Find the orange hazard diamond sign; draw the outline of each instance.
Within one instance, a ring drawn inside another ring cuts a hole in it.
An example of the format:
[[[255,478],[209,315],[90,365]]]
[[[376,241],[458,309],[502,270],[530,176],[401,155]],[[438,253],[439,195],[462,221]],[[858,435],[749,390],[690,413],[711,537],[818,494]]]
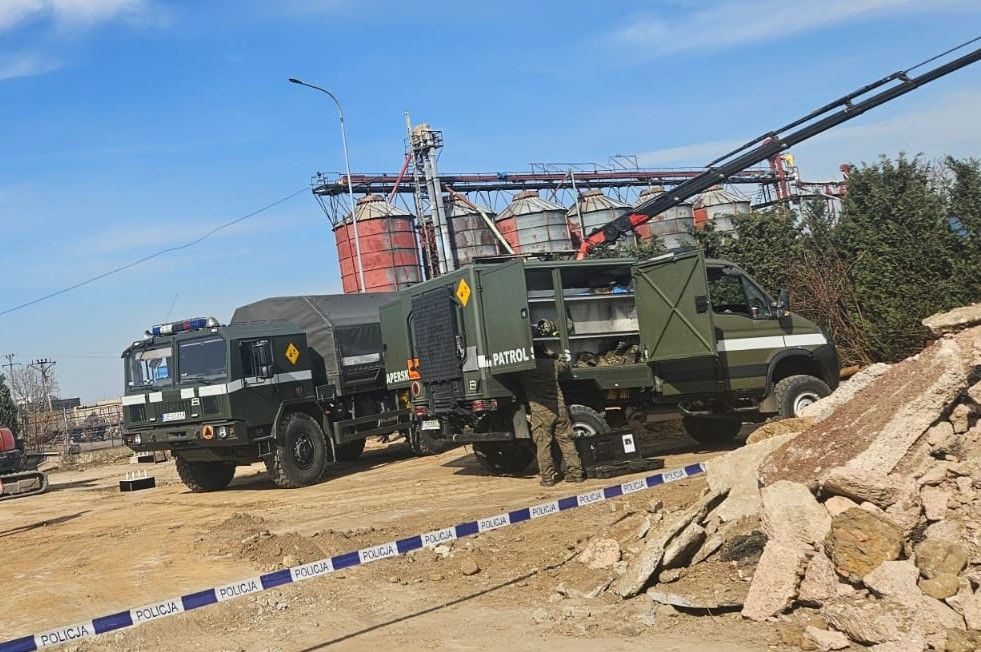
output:
[[[456,290],[455,295],[464,307],[466,306],[471,295],[471,290],[465,279],[461,279]]]
[[[284,354],[291,364],[295,365],[297,362],[300,353],[297,347],[291,342],[288,346]]]

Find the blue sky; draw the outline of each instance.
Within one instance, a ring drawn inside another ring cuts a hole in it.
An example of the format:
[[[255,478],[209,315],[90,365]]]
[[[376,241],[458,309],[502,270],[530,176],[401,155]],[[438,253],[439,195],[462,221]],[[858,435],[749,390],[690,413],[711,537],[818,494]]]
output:
[[[610,154],[631,153],[650,166],[700,165],[725,149],[798,116],[852,89],[981,33],[981,6],[974,0],[685,1],[635,2],[398,2],[394,0],[212,0],[0,0],[0,311],[193,237],[308,185],[312,173],[343,169],[336,115],[326,97],[285,82],[290,75],[328,86],[344,102],[354,171],[397,171],[402,155],[405,111],[443,131],[446,145],[440,164],[444,171],[522,170],[539,161],[605,161]],[[0,353],[14,352],[21,363],[41,355],[56,359],[61,394],[93,401],[120,393],[120,351],[153,322],[199,315],[228,319],[235,306],[271,295],[340,290],[332,233],[312,195],[305,193],[198,245],[0,318]],[[882,154],[981,156],[981,65],[948,77],[795,149],[801,170],[810,178],[833,178],[840,162],[871,160]]]

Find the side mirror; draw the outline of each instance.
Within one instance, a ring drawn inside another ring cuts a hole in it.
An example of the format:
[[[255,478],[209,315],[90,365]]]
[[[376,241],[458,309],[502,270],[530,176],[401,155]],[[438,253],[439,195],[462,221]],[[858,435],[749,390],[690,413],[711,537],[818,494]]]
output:
[[[790,299],[789,292],[786,288],[779,290],[777,301],[774,303],[774,314],[779,319],[785,317],[790,308]]]
[[[267,379],[273,378],[274,372],[273,358],[270,340],[258,340],[252,344],[252,350],[254,365],[258,378]]]

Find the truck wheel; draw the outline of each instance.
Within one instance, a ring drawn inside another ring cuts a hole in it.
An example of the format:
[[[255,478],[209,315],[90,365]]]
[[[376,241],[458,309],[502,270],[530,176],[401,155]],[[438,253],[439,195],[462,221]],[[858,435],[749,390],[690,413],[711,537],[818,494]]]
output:
[[[197,493],[215,491],[223,489],[230,483],[235,473],[235,465],[222,462],[190,462],[177,455],[175,462],[180,479],[191,491]]]
[[[366,439],[360,439],[352,441],[336,447],[336,455],[337,461],[344,462],[356,461],[363,453],[366,443]]]
[[[282,441],[278,442],[272,458],[266,461],[267,469],[274,483],[280,488],[295,488],[316,483],[325,471],[328,454],[326,439],[320,425],[310,416],[301,412],[296,412],[290,415],[285,427],[285,435]]]
[[[535,460],[535,448],[531,440],[521,439],[522,440],[502,441],[478,442],[473,443],[474,454],[483,467],[494,475],[520,475],[526,472]]]
[[[610,427],[604,417],[596,411],[587,406],[575,404],[568,406],[569,415],[573,431],[573,436],[577,438],[582,437],[591,437],[597,435],[606,434],[611,431]]]
[[[418,456],[428,456],[440,454],[453,447],[453,442],[443,439],[436,439],[428,432],[417,430],[409,435],[410,446],[414,454]]]
[[[807,375],[793,375],[780,380],[773,389],[780,418],[798,417],[803,408],[830,394],[831,390],[826,383],[815,377]]]
[[[688,435],[697,441],[708,446],[721,446],[731,443],[737,436],[742,426],[741,419],[733,416],[720,415],[718,416],[684,416],[682,421],[684,429]]]

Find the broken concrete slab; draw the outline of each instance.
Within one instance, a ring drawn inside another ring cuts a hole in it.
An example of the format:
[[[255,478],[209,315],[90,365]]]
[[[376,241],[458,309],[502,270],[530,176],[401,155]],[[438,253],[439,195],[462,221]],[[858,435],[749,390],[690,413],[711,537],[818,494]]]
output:
[[[953,596],[957,593],[960,587],[959,578],[951,573],[942,572],[929,579],[924,578],[919,581],[918,585],[923,594],[939,600],[944,600]]]
[[[799,589],[797,598],[798,602],[807,606],[821,607],[826,601],[838,596],[838,580],[832,563],[824,554],[819,552],[813,555],[807,565]]]
[[[794,601],[806,558],[804,551],[797,544],[774,540],[769,540],[764,549],[749,589],[742,611],[744,617],[758,621],[762,621],[786,610]]]
[[[584,564],[589,568],[596,569],[611,568],[616,562],[620,561],[622,554],[619,543],[616,539],[599,537],[594,537],[588,542],[579,556],[578,561]]]
[[[826,509],[819,503],[805,485],[784,480],[764,488],[761,493],[763,526],[770,540],[778,540],[793,545],[810,546],[824,540],[830,529],[832,520]]]
[[[837,495],[829,497],[823,504],[832,518],[852,508],[856,508],[860,505],[849,498]]]
[[[818,650],[825,652],[835,650],[840,650],[849,647],[850,643],[848,637],[844,634],[840,632],[832,630],[820,629],[809,624],[805,629],[805,636],[811,640]]]
[[[981,324],[981,302],[970,305],[959,307],[949,311],[933,315],[922,320],[922,324],[936,336],[940,336],[952,333]]]
[[[821,612],[827,623],[835,629],[845,633],[851,640],[867,645],[872,645],[899,641],[909,631],[912,620],[912,615],[908,607],[890,599],[872,601],[855,596],[837,599],[825,605]]]
[[[688,563],[698,550],[705,538],[705,530],[696,522],[692,522],[672,540],[665,550],[662,561],[662,568],[667,569],[677,568]]]
[[[758,514],[761,504],[760,493],[756,470],[767,456],[794,438],[793,433],[774,437],[734,450],[705,463],[707,479],[711,489],[715,491],[728,490],[728,496],[724,503],[716,510],[716,514],[724,522],[734,521],[744,517]]]
[[[887,508],[896,502],[903,493],[904,488],[899,480],[871,471],[845,466],[831,469],[821,478],[821,488],[824,493],[847,497],[859,503],[867,501],[883,509]]]
[[[863,369],[841,384],[832,394],[817,401],[801,409],[801,417],[812,418],[817,422],[822,421],[829,417],[838,407],[847,403],[889,369],[889,365],[884,363],[877,363]]]
[[[667,548],[671,540],[691,523],[702,521],[709,512],[720,504],[728,494],[728,490],[713,490],[685,511],[673,516],[667,517],[663,524],[653,536],[649,535],[641,552],[628,566],[626,570],[613,584],[612,591],[625,598],[639,594],[660,568]]]
[[[900,561],[885,561],[862,578],[862,583],[869,589],[878,596],[891,598],[908,606],[914,606],[919,603],[922,595],[917,583],[919,576],[919,570],[909,559]]]
[[[956,541],[932,538],[928,538],[914,547],[916,565],[923,577],[929,579],[943,573],[959,575],[967,564],[969,552],[966,546]]]
[[[934,486],[925,486],[920,490],[920,495],[923,505],[924,514],[929,522],[940,521],[945,519],[947,512],[950,492],[940,487]]]
[[[721,600],[713,599],[709,597],[695,597],[668,592],[660,589],[660,586],[647,590],[647,595],[655,602],[685,609],[704,610],[736,609],[742,606],[742,601]]]

